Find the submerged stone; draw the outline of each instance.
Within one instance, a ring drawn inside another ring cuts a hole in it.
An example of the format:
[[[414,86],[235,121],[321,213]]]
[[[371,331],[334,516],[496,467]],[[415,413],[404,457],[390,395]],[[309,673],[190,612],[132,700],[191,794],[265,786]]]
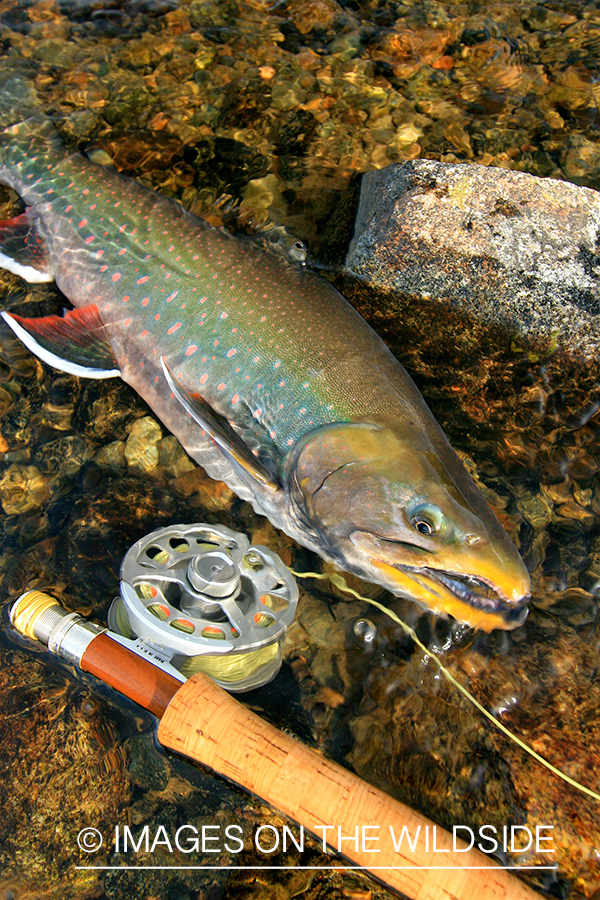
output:
[[[363,180],[355,231],[346,262],[347,270],[404,300],[435,301],[450,305],[469,316],[477,328],[500,328],[536,345],[561,349],[587,360],[595,358],[600,340],[600,198],[594,190],[509,170],[419,160],[368,173]]]
[[[20,466],[14,463],[4,473],[0,482],[0,501],[6,515],[21,515],[39,508],[49,497],[50,491],[45,478],[35,466]]]
[[[162,437],[162,431],[154,419],[148,415],[136,420],[131,427],[129,436],[125,444],[124,456],[130,470],[143,474],[147,474],[151,472],[158,466],[159,454],[157,446]]]

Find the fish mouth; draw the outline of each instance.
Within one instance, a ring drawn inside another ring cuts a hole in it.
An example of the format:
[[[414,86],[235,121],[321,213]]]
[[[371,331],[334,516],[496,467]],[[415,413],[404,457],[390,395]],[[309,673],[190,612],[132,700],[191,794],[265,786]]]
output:
[[[511,552],[488,554],[475,553],[462,559],[461,566],[471,568],[471,573],[431,566],[435,555],[419,545],[387,540],[367,532],[354,531],[350,536],[351,541],[368,559],[370,568],[378,571],[380,581],[392,592],[411,599],[439,615],[450,615],[459,621],[486,632],[496,629],[510,630],[520,626],[529,612],[525,602],[529,594],[529,576],[515,549],[510,545]]]
[[[487,583],[474,576],[469,576],[426,567],[421,568],[393,566],[383,560],[372,556],[371,561],[387,578],[391,590],[410,597],[439,615],[450,615],[459,621],[486,632],[490,632],[495,629],[510,630],[520,626],[529,614],[525,601],[528,595],[524,594],[518,602],[507,602]]]

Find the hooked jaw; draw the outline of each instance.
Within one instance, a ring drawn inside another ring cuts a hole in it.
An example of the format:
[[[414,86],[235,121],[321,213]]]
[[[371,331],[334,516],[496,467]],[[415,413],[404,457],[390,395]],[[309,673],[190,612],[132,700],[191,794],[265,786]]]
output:
[[[368,557],[368,568],[378,573],[378,581],[383,582],[390,591],[415,601],[439,615],[450,615],[459,621],[486,632],[496,629],[511,630],[521,625],[529,612],[525,603],[529,594],[530,584],[528,573],[520,557],[510,544],[509,551],[501,554],[487,552],[473,553],[468,575],[436,568],[434,554],[422,561],[431,564],[407,565],[395,560],[390,552],[375,535],[356,531],[349,536],[353,545]]]

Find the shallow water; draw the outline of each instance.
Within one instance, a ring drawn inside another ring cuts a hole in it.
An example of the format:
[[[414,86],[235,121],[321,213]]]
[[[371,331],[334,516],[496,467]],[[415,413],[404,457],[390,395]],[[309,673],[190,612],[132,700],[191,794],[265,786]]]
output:
[[[339,275],[351,231],[361,173],[407,159],[426,158],[499,166],[600,188],[599,96],[600,12],[585,3],[503,3],[488,12],[482,4],[304,2],[72,2],[0,0],[2,55],[30,59],[45,108],[54,115],[65,142],[167,194],[216,225],[278,241],[278,225],[307,243],[310,263],[329,272],[414,376],[443,427],[478,479],[533,572],[531,615],[520,630],[484,637],[422,614],[409,603],[385,598],[482,703],[556,766],[596,790],[600,740],[597,595],[600,590],[600,453],[596,374],[538,356],[506,336],[478,348],[457,319],[454,353],[420,325],[419,308],[408,306],[400,319],[376,293]],[[117,824],[174,831],[179,824],[242,822],[249,835],[260,824],[282,821],[242,793],[154,748],[151,717],[10,634],[5,613],[1,643],[0,896],[13,897],[377,897],[385,892],[361,876],[322,873],[138,872],[106,874],[74,869],[90,860],[76,848],[77,832],[88,824],[110,835]],[[555,779],[467,706],[390,620],[320,582],[303,584],[298,618],[285,641],[286,672],[249,700],[267,715],[445,826],[553,825],[559,872],[527,877],[555,896],[598,897],[600,816],[598,804]],[[298,570],[322,566],[191,464],[163,427],[147,423],[158,453],[155,465],[124,452],[133,424],[150,415],[142,401],[120,382],[83,382],[41,366],[3,329],[0,335],[0,500],[3,508],[0,571],[4,604],[31,586],[54,592],[69,607],[102,622],[117,588],[120,559],[131,544],[152,529],[177,521],[222,522],[270,546]],[[26,286],[18,277],[1,272],[2,306],[28,316],[58,312],[65,302],[54,286]],[[172,856],[159,847],[144,864],[202,864],[202,855]],[[14,214],[17,197],[2,188],[2,218]],[[314,845],[299,861],[308,866],[327,862]],[[234,863],[247,866],[266,861],[248,848]],[[360,639],[365,617],[377,631],[372,643]],[[281,854],[268,864],[290,864],[299,858]],[[524,861],[541,865],[548,861],[540,853]],[[109,852],[93,864],[116,864]]]

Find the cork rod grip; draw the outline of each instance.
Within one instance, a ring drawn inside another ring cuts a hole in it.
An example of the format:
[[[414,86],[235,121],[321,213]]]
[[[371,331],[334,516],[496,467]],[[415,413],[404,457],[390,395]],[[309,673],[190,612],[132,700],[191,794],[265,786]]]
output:
[[[414,900],[464,900],[535,900],[537,894],[478,850],[442,853],[424,849],[424,840],[419,840],[414,853],[404,839],[399,853],[395,851],[390,832],[390,824],[397,838],[405,825],[413,839],[420,825],[422,834],[433,829],[432,822],[269,724],[244,707],[203,674],[196,674],[182,686],[168,706],[159,726],[158,737],[164,746],[199,762],[251,792],[314,834],[322,838],[321,826],[334,825],[335,829],[327,833],[330,843],[335,847],[339,828],[344,836],[353,836],[357,827],[370,826],[369,835],[380,835],[379,843],[367,846],[381,848],[378,853],[355,850],[350,840],[343,843],[343,855],[355,864],[371,870],[373,875],[389,887]],[[437,826],[437,848],[452,848],[452,836]],[[418,866],[457,866],[461,869],[423,869]],[[409,869],[380,869],[387,866]],[[481,867],[477,872],[465,867]]]

